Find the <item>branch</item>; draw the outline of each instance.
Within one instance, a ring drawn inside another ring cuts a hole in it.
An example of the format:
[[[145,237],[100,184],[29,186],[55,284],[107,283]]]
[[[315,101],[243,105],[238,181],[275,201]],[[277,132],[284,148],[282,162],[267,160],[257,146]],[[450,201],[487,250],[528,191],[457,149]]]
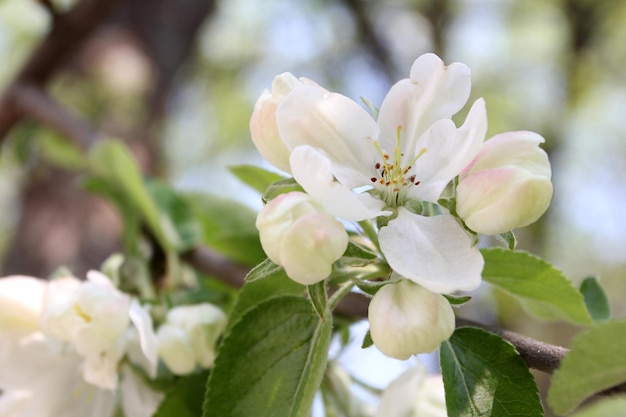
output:
[[[15,96],[23,85],[38,87],[43,87],[49,80],[99,26],[110,13],[117,4],[117,0],[83,0],[70,11],[54,19],[52,29],[39,45],[5,92],[0,98],[0,143],[24,114],[18,106],[20,98]]]

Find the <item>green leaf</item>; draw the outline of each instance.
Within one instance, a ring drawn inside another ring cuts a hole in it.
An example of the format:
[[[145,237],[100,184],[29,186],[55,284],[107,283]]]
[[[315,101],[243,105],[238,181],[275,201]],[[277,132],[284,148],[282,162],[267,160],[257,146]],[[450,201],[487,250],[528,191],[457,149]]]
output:
[[[571,349],[563,359],[559,367],[553,375],[548,393],[548,403],[557,415],[566,414],[582,403],[587,398],[598,392],[626,382],[626,320],[603,323],[591,328],[577,335],[572,342]]]
[[[283,268],[281,267],[274,268],[267,265],[273,265],[270,260],[266,260],[251,271],[246,278],[246,282],[240,291],[234,307],[229,316],[229,327],[231,327],[250,309],[262,302],[271,298],[286,295],[303,295],[305,290],[304,286],[288,278]],[[255,279],[254,276],[260,274],[264,274],[263,279]]]
[[[201,236],[200,225],[195,219],[187,201],[170,187],[159,181],[151,180],[146,185],[149,192],[159,208],[161,228],[169,241],[176,244],[176,249],[180,252],[190,249],[199,243]]]
[[[321,383],[326,365],[332,325],[332,320],[322,320],[311,311],[310,302],[300,297],[284,296],[271,299],[251,309],[231,330],[223,342],[208,381],[203,417],[309,417],[314,397]]]
[[[369,295],[373,296],[384,286],[392,283],[397,281],[397,279],[381,281],[371,281],[356,279],[354,279],[356,286],[362,291]]]
[[[262,197],[263,202],[267,203],[279,195],[290,192],[297,191],[304,192],[303,188],[297,183],[295,179],[290,177],[282,179],[270,185],[265,192]]]
[[[121,141],[106,139],[98,142],[91,149],[88,156],[88,161],[93,175],[100,180],[100,187],[107,182],[109,195],[115,193],[118,197],[126,200],[125,207],[131,206],[140,212],[161,246],[166,250],[174,250],[179,242],[171,242],[162,230],[161,215],[155,202],[145,186],[140,170],[134,158],[126,146]]]
[[[451,305],[461,305],[471,300],[472,297],[468,295],[462,296],[456,296],[445,294],[442,295],[448,300]]]
[[[229,170],[240,180],[244,183],[257,191],[261,194],[265,193],[266,189],[272,184],[285,178],[279,174],[262,168],[257,166],[249,165],[238,165],[229,167]]]
[[[496,236],[501,240],[507,245],[508,249],[513,250],[516,248],[517,244],[517,239],[515,235],[512,231],[507,231]]]
[[[225,199],[211,195],[194,193],[185,195],[185,198],[196,220],[200,225],[202,242],[228,257],[235,262],[251,266],[257,264],[267,258],[261,246],[257,230],[255,225],[256,213],[249,208],[233,200]]]
[[[350,240],[343,256],[338,261],[339,264],[346,266],[362,267],[369,265],[378,261],[378,254],[368,247]]]
[[[590,317],[582,295],[563,274],[562,272],[546,261],[542,259],[523,251],[513,251],[501,248],[481,249],[485,262],[483,273],[483,279],[493,285],[519,298],[523,307],[541,319],[550,320],[566,320],[578,324],[588,325],[593,323]]]
[[[581,284],[580,291],[583,295],[586,306],[592,318],[596,323],[608,321],[611,317],[611,308],[607,297],[603,289],[598,281],[595,277],[587,277]]]
[[[373,340],[371,337],[371,333],[369,329],[368,330],[366,333],[362,342],[361,348],[364,349],[369,347],[373,345]]]
[[[445,389],[447,410],[449,416],[479,417],[521,416],[534,417],[543,416],[543,409],[536,384],[526,365],[512,345],[499,337],[480,329],[470,327],[457,329],[449,340],[440,346],[440,359]]]
[[[313,309],[320,319],[325,320],[326,318],[326,313],[328,309],[328,298],[326,281],[324,280],[312,285],[307,285],[307,293],[311,302]]]
[[[39,150],[44,158],[54,164],[70,170],[81,171],[86,168],[86,161],[83,154],[73,143],[63,136],[43,130],[37,138]]]
[[[209,374],[206,370],[205,372],[190,375],[181,378],[167,393],[153,417],[196,417],[202,414],[203,397],[206,387],[206,382]]]
[[[615,417],[623,415],[626,408],[626,397],[624,396],[617,397],[605,398],[585,407],[570,415],[570,417],[607,417],[611,416]]]

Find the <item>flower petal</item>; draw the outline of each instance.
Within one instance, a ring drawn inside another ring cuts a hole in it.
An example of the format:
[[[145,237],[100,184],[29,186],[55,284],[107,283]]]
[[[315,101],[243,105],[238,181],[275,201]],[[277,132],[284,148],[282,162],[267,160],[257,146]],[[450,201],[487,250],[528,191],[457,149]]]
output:
[[[391,150],[396,144],[398,127],[401,127],[402,141],[405,146],[411,148],[413,143],[436,121],[442,119],[449,119],[463,107],[467,101],[471,88],[470,71],[468,67],[460,63],[455,63],[445,66],[442,60],[434,54],[426,54],[419,57],[414,63],[410,72],[410,79],[401,80],[392,87],[381,105],[380,113],[378,121],[381,129],[381,143],[384,149]]]
[[[472,246],[472,241],[453,217],[446,215],[427,217],[414,214],[402,207],[398,211],[398,217],[380,230],[379,237],[381,249],[390,265],[397,273],[434,292],[441,293],[450,293],[460,290],[473,290],[480,285],[484,261],[478,249]]]
[[[302,145],[307,145],[320,149],[332,161],[333,173],[342,183],[351,188],[366,185],[374,173],[377,153],[373,143],[378,137],[379,128],[373,118],[359,105],[345,96],[329,92],[318,86],[304,85],[293,90],[293,92],[283,100],[276,113],[278,130],[284,142],[292,149]],[[295,166],[291,163],[292,173]]]
[[[484,100],[478,99],[472,106],[464,124],[458,130],[451,120],[444,119],[434,123],[422,137],[416,145],[422,149],[411,150],[416,154],[425,148],[426,151],[415,164],[413,173],[420,182],[420,186],[411,188],[412,196],[420,199],[436,203],[441,193],[448,183],[455,177],[469,164],[479,151],[483,143],[487,128],[486,110]]]
[[[314,200],[320,204],[330,214],[349,221],[358,221],[374,218],[381,215],[391,215],[390,211],[383,211],[384,203],[380,200],[376,199],[367,193],[357,194],[339,182],[335,181],[331,168],[331,161],[317,150],[309,146],[299,146],[293,150],[290,159],[293,175],[296,180]]]
[[[139,303],[136,299],[133,299],[129,309],[129,313],[130,319],[136,328],[138,333],[141,349],[150,365],[150,371],[149,373],[151,377],[156,377],[158,361],[158,343],[156,335],[153,329],[152,319],[150,315]]]
[[[146,384],[143,378],[139,375],[128,365],[123,365],[121,369],[121,380],[120,387],[122,408],[125,416],[142,417],[149,417],[153,416],[164,397],[162,392],[156,391]]]
[[[39,330],[40,326],[40,316],[44,294],[46,286],[46,281],[31,277],[25,276],[12,276],[0,279],[0,327],[0,335],[4,337],[16,337]]]

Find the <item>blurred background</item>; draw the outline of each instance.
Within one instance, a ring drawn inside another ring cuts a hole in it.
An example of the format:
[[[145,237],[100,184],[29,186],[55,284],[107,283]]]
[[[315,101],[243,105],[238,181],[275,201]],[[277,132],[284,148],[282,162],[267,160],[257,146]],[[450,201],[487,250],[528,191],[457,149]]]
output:
[[[550,210],[539,223],[518,232],[520,246],[556,264],[576,284],[589,275],[597,276],[607,289],[615,317],[626,316],[624,274],[626,270],[626,70],[626,2],[619,0],[406,0],[381,1],[363,0],[127,0],[120,3],[79,51],[47,85],[50,95],[105,133],[128,141],[147,173],[162,178],[179,189],[203,192],[237,200],[256,211],[262,204],[257,194],[237,181],[226,169],[230,164],[263,164],[249,138],[248,121],[256,98],[277,74],[286,71],[313,79],[358,101],[362,95],[378,106],[392,83],[407,76],[413,60],[424,52],[436,52],[448,63],[460,60],[472,69],[473,87],[471,100],[486,97],[490,135],[511,130],[532,130],[544,135],[552,163],[555,194]],[[16,273],[47,276],[62,263],[80,276],[118,248],[121,223],[114,209],[77,186],[76,176],[64,168],[59,135],[45,126],[24,119],[10,131],[2,146],[0,168],[0,247],[3,275]],[[0,91],[6,87],[53,23],[49,7],[61,13],[72,6],[73,1],[0,0]],[[459,315],[502,326],[551,343],[567,345],[577,328],[530,321],[511,299],[484,287]],[[395,361],[385,362],[370,348],[355,360],[388,371],[384,374],[356,375],[382,386],[406,365]]]

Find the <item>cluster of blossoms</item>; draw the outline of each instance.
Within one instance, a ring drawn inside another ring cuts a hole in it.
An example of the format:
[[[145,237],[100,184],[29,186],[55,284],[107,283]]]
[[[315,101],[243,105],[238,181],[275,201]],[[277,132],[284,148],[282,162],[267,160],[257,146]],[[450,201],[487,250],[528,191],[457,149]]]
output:
[[[120,406],[124,416],[148,417],[153,415],[165,394],[147,385],[146,380],[156,378],[159,359],[163,362],[171,374],[184,375],[212,365],[215,355],[215,344],[226,323],[226,317],[222,311],[210,304],[175,307],[168,312],[166,321],[155,332],[149,310],[132,297],[119,291],[105,275],[91,270],[85,282],[72,277],[65,277],[47,281],[25,276],[13,276],[0,279],[0,391],[0,416],[24,417],[85,416],[111,417]]]
[[[539,146],[544,139],[536,133],[524,131],[502,133],[486,140],[487,122],[484,100],[478,99],[472,105],[463,124],[458,128],[451,118],[468,102],[471,85],[469,68],[460,62],[446,66],[436,55],[427,54],[416,59],[408,77],[393,85],[375,118],[358,104],[343,95],[329,91],[310,80],[284,73],[274,79],[271,90],[264,91],[258,99],[250,123],[252,138],[261,155],[276,167],[292,175],[304,192],[292,192],[281,195],[268,203],[259,214],[257,223],[263,248],[273,262],[282,266],[290,278],[307,286],[330,277],[334,264],[346,250],[350,236],[340,221],[358,223],[375,221],[377,236],[370,240],[393,271],[387,284],[378,291],[370,304],[369,317],[374,344],[385,354],[402,360],[415,353],[430,352],[450,336],[454,328],[454,314],[444,294],[477,289],[480,284],[484,260],[475,245],[476,234],[497,235],[534,222],[546,211],[552,196],[551,170],[547,155]]]

